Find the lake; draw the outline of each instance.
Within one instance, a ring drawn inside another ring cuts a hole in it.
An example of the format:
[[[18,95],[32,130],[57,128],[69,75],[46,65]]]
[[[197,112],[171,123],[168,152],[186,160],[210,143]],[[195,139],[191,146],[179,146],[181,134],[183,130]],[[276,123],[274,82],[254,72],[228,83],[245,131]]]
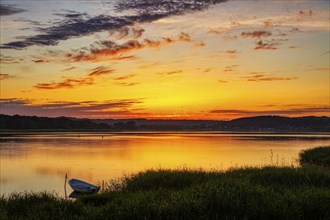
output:
[[[65,174],[68,174],[69,178],[78,178],[96,184],[113,179],[148,169],[169,168],[173,169],[180,168],[200,168],[208,170],[217,169],[225,170],[231,167],[276,165],[277,166],[297,166],[298,153],[302,150],[312,147],[330,145],[330,135],[320,134],[241,134],[219,133],[79,133],[37,133],[26,135],[1,136],[0,141],[0,159],[1,194],[7,194],[12,192],[35,191],[48,191],[55,192],[62,196],[64,195],[64,186]]]

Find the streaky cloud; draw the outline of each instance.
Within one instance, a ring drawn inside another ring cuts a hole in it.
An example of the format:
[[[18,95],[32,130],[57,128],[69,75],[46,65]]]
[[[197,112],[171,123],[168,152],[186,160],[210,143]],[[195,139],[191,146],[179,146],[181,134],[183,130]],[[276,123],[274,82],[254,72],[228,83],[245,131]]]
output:
[[[109,60],[126,60],[135,58],[135,56],[122,56],[123,54],[142,49],[147,48],[157,48],[161,46],[178,42],[188,42],[193,41],[188,33],[181,32],[179,36],[175,38],[164,37],[160,40],[145,39],[141,41],[135,40],[130,40],[122,44],[118,44],[112,41],[101,41],[97,42],[88,49],[81,50],[77,53],[69,53],[65,56],[75,62],[85,61],[88,62],[93,62]]]
[[[115,71],[113,70],[103,66],[98,66],[100,67],[95,68],[88,74],[84,77],[80,78],[67,78],[60,82],[43,83],[39,83],[33,87],[40,90],[52,90],[66,88],[74,88],[79,86],[94,85],[95,83],[95,79],[100,76],[112,74]]]
[[[118,2],[115,6],[116,10],[120,12],[128,12],[135,11],[136,13],[128,15],[118,16],[100,15],[93,17],[88,17],[85,15],[73,13],[61,14],[64,18],[61,22],[57,23],[47,28],[39,28],[40,34],[25,38],[24,40],[10,42],[2,45],[0,48],[7,49],[22,49],[33,45],[46,46],[56,45],[61,41],[67,40],[72,38],[90,35],[96,32],[117,30],[140,23],[149,23],[164,18],[175,15],[180,15],[191,12],[204,10],[213,5],[217,4],[228,0],[183,0],[179,1],[171,0],[161,0],[157,1],[153,0],[124,0]],[[182,36],[183,40],[189,40],[189,36]]]
[[[15,78],[15,76],[8,74],[0,74],[0,80],[6,80],[10,79]]]
[[[259,73],[255,73],[248,76],[244,77],[241,78],[245,78],[248,81],[252,82],[256,82],[271,81],[280,81],[295,80],[299,78],[295,77],[281,77],[273,76],[269,76],[265,74]]]
[[[26,11],[26,10],[19,8],[18,8],[13,5],[4,4],[0,4],[0,16],[7,16],[19,13]]]
[[[268,37],[272,35],[273,34],[269,31],[262,31],[264,30],[260,31],[246,32],[242,32],[241,35],[242,37],[247,38],[257,38],[259,39],[263,37]]]
[[[1,113],[4,114],[13,115],[17,114],[22,115],[33,115],[53,117],[63,116],[64,115],[68,117],[114,117],[136,117],[136,115],[144,115],[148,114],[134,109],[141,109],[141,105],[143,104],[143,98],[131,99],[106,100],[104,101],[90,101],[90,100],[78,102],[58,101],[49,101],[46,103],[39,103],[40,100],[23,99],[15,98],[10,98],[6,99],[0,99]]]

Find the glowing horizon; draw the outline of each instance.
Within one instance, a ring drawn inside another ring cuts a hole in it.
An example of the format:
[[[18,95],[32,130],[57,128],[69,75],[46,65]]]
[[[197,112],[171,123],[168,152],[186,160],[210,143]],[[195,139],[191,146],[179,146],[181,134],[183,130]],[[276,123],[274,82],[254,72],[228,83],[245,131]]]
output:
[[[151,1],[145,0],[91,1],[43,1],[3,0],[1,4],[1,37],[0,44],[1,114],[13,114],[56,117],[61,116],[84,118],[115,118],[178,119],[205,119],[226,120],[242,117],[262,115],[299,116],[330,116],[329,33],[329,1],[271,1],[266,3],[262,1],[215,0]]]

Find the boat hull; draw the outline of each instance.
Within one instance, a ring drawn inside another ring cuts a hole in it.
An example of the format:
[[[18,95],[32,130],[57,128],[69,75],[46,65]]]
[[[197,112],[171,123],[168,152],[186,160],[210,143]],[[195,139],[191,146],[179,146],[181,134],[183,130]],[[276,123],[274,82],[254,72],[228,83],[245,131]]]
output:
[[[89,183],[85,182],[81,180],[76,179],[72,179],[68,181],[68,182],[71,188],[75,191],[81,193],[95,193],[99,191],[101,187],[93,185]]]

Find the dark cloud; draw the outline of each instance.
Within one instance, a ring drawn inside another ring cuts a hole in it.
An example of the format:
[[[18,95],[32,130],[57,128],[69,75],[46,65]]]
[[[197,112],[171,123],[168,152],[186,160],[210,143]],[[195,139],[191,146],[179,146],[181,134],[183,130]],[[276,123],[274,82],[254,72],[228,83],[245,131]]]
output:
[[[292,49],[298,49],[303,47],[299,46],[293,45],[295,46],[290,46],[287,48]]]
[[[90,77],[99,76],[103,75],[107,75],[113,73],[114,71],[113,69],[109,69],[109,68],[102,66],[98,66],[100,67],[94,68],[92,72],[87,75]]]
[[[199,11],[207,8],[214,4],[224,2],[227,0],[179,0],[181,1],[173,0],[121,0],[116,6],[117,11],[125,11],[129,10],[134,11],[141,15],[142,14],[163,15],[161,16],[179,15],[188,12]]]
[[[125,80],[136,76],[136,74],[131,74],[123,76],[115,78],[113,79],[115,80]]]
[[[64,72],[76,69],[76,67],[69,67],[62,70]]]
[[[272,35],[272,33],[268,31],[263,31],[264,30],[260,31],[246,32],[242,32],[241,35],[242,37],[247,38],[257,38],[259,39],[263,37],[267,37]]]
[[[124,53],[126,53],[135,50],[141,49],[145,47],[145,45],[136,40],[131,40],[123,44],[116,44],[115,42],[111,41],[103,41],[97,42],[97,45],[86,51],[80,51],[79,54],[67,54],[67,57],[73,60],[74,61],[102,61],[105,57],[109,57],[118,56]]]
[[[144,113],[134,112],[129,109],[136,109],[143,103],[143,99],[131,99],[113,100],[109,100],[101,102],[93,101],[74,102],[56,101],[51,101],[47,103],[43,104],[38,104],[36,100],[20,99],[13,98],[11,99],[0,99],[1,112],[2,114],[13,115],[17,114],[22,115],[33,115],[53,117],[63,116],[76,117],[112,117],[110,116],[129,117],[133,116]]]
[[[119,57],[126,53],[137,50],[140,50],[144,48],[156,48],[167,44],[174,43],[180,41],[186,42],[190,42],[191,38],[189,34],[183,32],[176,38],[167,38],[163,37],[162,40],[155,40],[145,39],[141,41],[135,40],[130,40],[122,44],[118,44],[112,41],[100,41],[92,45],[90,49],[81,50],[80,52],[75,54],[73,53],[67,54],[66,57],[76,62],[81,61],[92,61],[92,62],[108,60],[114,60],[118,59],[120,60],[127,59],[131,59],[135,56],[127,56]]]
[[[26,11],[26,10],[18,8],[17,8],[13,5],[0,4],[0,16],[8,16],[14,14],[20,13]]]
[[[87,18],[88,16],[88,14],[87,13],[83,13],[67,10],[63,10],[66,12],[64,13],[57,13],[53,15],[55,15],[70,19],[76,19],[85,18],[83,17]]]
[[[80,78],[67,78],[60,82],[43,83],[39,83],[33,87],[42,90],[50,90],[66,88],[74,88],[80,86],[91,85],[95,84],[95,79],[103,75],[107,75],[112,74],[114,70],[108,68],[103,66],[102,66],[95,68],[88,74],[84,77]]]
[[[124,39],[122,38],[130,37],[136,39],[140,38],[145,31],[144,29],[140,28],[140,29],[133,27],[125,27],[121,28],[117,29],[119,30],[114,30],[110,31],[110,34],[114,36],[119,39]]]
[[[38,60],[33,60],[34,63],[43,63],[50,62],[48,60],[40,59],[36,59]]]
[[[50,27],[46,28],[39,28],[40,34],[23,39],[25,40],[10,42],[1,46],[2,48],[13,49],[20,49],[34,45],[44,46],[55,45],[59,42],[67,39],[89,35],[98,32],[116,30],[139,23],[145,23],[152,22],[159,19],[175,15],[179,15],[195,11],[198,11],[206,9],[212,5],[227,1],[225,0],[183,0],[179,1],[169,0],[161,0],[157,1],[153,0],[124,0],[115,5],[116,10],[122,12],[127,12],[131,15],[117,17],[105,15],[100,15],[93,17],[89,17],[81,14],[73,13],[66,13],[65,15],[61,14],[64,18],[61,22],[57,23]],[[189,36],[182,36],[183,40],[189,40]]]
[[[281,43],[273,39],[269,41],[267,40],[265,41],[261,40],[257,42],[256,41],[256,45],[254,49],[257,50],[276,50],[279,48],[277,47],[281,45]]]
[[[181,70],[176,70],[174,71],[163,72],[159,72],[156,74],[165,75],[171,75],[178,74],[184,72]]]
[[[302,10],[298,12],[298,15],[301,17],[311,17],[316,14],[315,13],[315,12],[311,10],[306,11],[302,11]]]
[[[244,77],[241,78],[245,78],[248,81],[254,82],[271,81],[279,81],[294,80],[298,78],[296,77],[279,77],[271,76],[261,73],[253,73],[248,76]]]
[[[226,66],[223,71],[224,72],[231,72],[235,71],[235,67],[236,68],[240,65],[229,65],[231,66]]]
[[[79,86],[87,85],[91,85],[95,84],[94,79],[94,78],[85,77],[85,78],[76,79],[72,78],[70,78],[66,79],[61,82],[42,83],[40,83],[34,86],[36,88],[42,90],[50,90],[66,88],[73,88]]]
[[[226,54],[236,54],[239,52],[236,50],[228,50],[224,51]]]
[[[116,85],[127,86],[127,87],[134,86],[140,84],[137,82],[115,82],[114,84]]]
[[[13,78],[15,78],[15,76],[7,74],[0,74],[0,80],[5,80]]]

